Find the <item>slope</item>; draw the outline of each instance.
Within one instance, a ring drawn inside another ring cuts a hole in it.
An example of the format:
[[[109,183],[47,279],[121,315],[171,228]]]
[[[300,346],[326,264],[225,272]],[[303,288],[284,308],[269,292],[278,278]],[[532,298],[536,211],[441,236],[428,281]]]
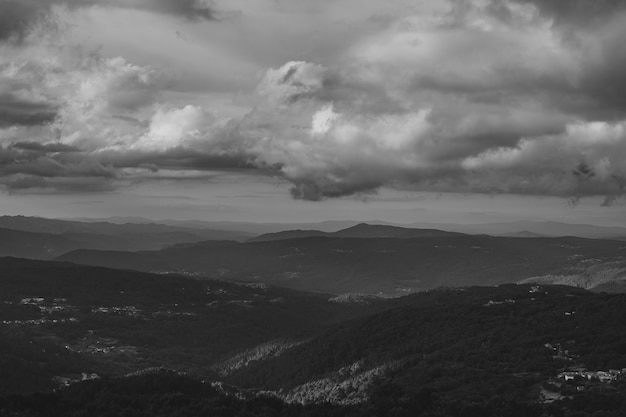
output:
[[[592,371],[622,368],[626,362],[624,343],[626,336],[626,295],[595,294],[568,287],[516,285],[496,287],[477,287],[458,290],[438,290],[410,296],[411,304],[375,315],[340,324],[317,337],[283,352],[280,357],[254,362],[230,374],[228,381],[250,387],[278,390],[283,398],[290,400],[348,402],[360,400],[374,387],[382,382],[390,389],[407,392],[416,392],[426,389],[438,391],[449,400],[461,398],[486,400],[499,396],[505,401],[515,400],[538,401],[541,385],[569,366]]]

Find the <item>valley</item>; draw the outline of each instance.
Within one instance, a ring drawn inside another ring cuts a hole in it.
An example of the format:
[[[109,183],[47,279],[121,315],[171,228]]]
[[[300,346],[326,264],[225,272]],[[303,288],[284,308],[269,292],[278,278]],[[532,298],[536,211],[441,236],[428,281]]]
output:
[[[417,416],[517,415],[566,417],[578,409],[580,417],[604,409],[602,416],[617,416],[624,411],[626,391],[626,295],[624,291],[626,248],[622,241],[563,237],[500,237],[360,224],[333,232],[294,231],[260,236],[245,241],[213,240],[179,243],[151,251],[112,251],[83,248],[65,253],[53,260],[0,257],[0,415],[26,416],[61,415],[106,415],[104,409],[134,415],[149,409],[166,416],[212,410],[220,404],[234,414],[264,406],[268,415]],[[33,245],[46,244],[34,231]]]

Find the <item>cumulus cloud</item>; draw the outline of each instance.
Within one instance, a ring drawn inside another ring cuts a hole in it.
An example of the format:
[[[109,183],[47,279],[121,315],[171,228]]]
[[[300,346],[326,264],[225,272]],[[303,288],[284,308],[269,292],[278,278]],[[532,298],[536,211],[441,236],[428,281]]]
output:
[[[111,144],[135,140],[142,127],[128,123],[117,115],[141,117],[143,111],[150,113],[167,81],[167,76],[157,70],[132,64],[120,57],[105,58],[96,51],[89,51],[77,46],[60,46],[41,41],[25,45],[5,44],[0,47],[0,181],[7,189],[27,190],[31,184],[34,189],[84,190],[92,183],[99,189],[111,188],[111,182],[121,175],[112,165],[99,162],[91,153]],[[73,181],[81,186],[72,187]],[[99,178],[88,182],[86,178]]]
[[[189,105],[179,109],[158,109],[151,119],[148,132],[139,139],[132,147],[138,148],[158,150],[163,150],[176,147],[191,139],[196,139],[207,135],[206,131],[211,124],[210,115],[204,111],[201,107]]]
[[[301,100],[314,97],[323,87],[325,79],[328,69],[323,66],[312,63],[301,61],[296,61],[288,63],[277,69],[271,69],[267,71],[257,90],[264,97],[274,106],[287,106]]]
[[[341,57],[318,62],[300,59],[274,65],[260,75],[257,87],[241,100],[248,108],[241,117],[221,118],[198,103],[169,103],[161,99],[169,81],[164,72],[121,58],[66,49],[50,51],[50,47],[4,45],[11,54],[0,60],[0,140],[5,153],[0,174],[6,187],[17,189],[68,187],[72,179],[97,178],[96,182],[83,181],[78,189],[92,184],[112,186],[122,179],[158,178],[162,170],[179,170],[181,180],[189,173],[240,170],[281,177],[292,183],[293,198],[313,200],[373,192],[384,186],[421,190],[556,195],[578,199],[591,195],[606,195],[604,206],[612,205],[626,190],[626,101],[626,57],[619,46],[626,35],[626,14],[608,0],[595,10],[584,0],[573,13],[548,0],[503,0],[423,1],[420,7],[387,14],[376,30],[356,31],[364,35],[347,46]],[[186,11],[200,10],[197,2],[134,1],[123,6],[193,18]],[[123,3],[110,0],[90,3],[120,7]],[[593,22],[604,17],[603,26]]]
[[[524,139],[516,147],[491,149],[476,156],[466,158],[463,162],[463,167],[471,171],[479,179],[482,186],[505,192],[530,192],[557,195],[590,195],[597,194],[614,195],[624,192],[622,180],[626,175],[626,167],[623,161],[626,156],[626,124],[622,122],[615,124],[597,122],[593,123],[579,123],[568,126],[564,134]]]
[[[239,132],[257,136],[258,140],[253,149],[256,163],[278,169],[282,175],[294,184],[293,197],[314,200],[371,191],[384,185],[444,191],[509,192],[558,195],[622,193],[614,178],[623,176],[622,149],[626,149],[626,137],[621,126],[603,122],[578,122],[561,112],[545,113],[545,109],[529,106],[525,103],[503,107],[501,103],[455,103],[449,98],[428,103],[409,103],[403,113],[396,112],[364,115],[360,108],[361,102],[351,96],[335,97],[337,105],[321,93],[324,89],[324,78],[329,71],[322,66],[301,62],[290,62],[280,68],[269,70],[258,91],[265,100],[238,126]]]
[[[126,122],[127,117],[140,116],[141,111],[154,105],[160,93],[168,84],[168,76],[164,73],[148,67],[135,65],[120,57],[104,58],[96,51],[86,51],[79,47],[61,47],[40,43],[26,46],[0,46],[0,127],[14,127],[13,138],[30,140],[27,127],[48,126],[48,131],[42,140],[57,139],[63,137],[66,142],[78,142],[94,149],[101,147],[110,141],[116,142],[127,133],[133,130],[132,124]]]
[[[374,36],[364,39],[350,51],[349,62],[336,69],[298,60],[268,71],[257,91],[266,99],[246,119],[243,127],[259,136],[257,161],[279,169],[282,175],[295,184],[291,194],[297,198],[318,199],[374,190],[383,185],[447,191],[509,192],[560,195],[622,194],[618,179],[624,176],[623,150],[626,146],[621,121],[612,117],[621,95],[607,96],[609,88],[593,88],[594,82],[602,87],[609,69],[615,79],[625,79],[612,69],[624,67],[616,56],[602,53],[603,60],[591,60],[589,45],[599,43],[607,48],[615,38],[615,28],[586,27],[574,42],[556,19],[557,10],[547,14],[530,2],[495,1],[449,2],[426,13],[402,16]],[[349,83],[353,86],[381,85],[394,105],[381,108],[377,112],[365,111],[363,104],[374,90],[362,87],[358,94],[332,94],[327,91]]]

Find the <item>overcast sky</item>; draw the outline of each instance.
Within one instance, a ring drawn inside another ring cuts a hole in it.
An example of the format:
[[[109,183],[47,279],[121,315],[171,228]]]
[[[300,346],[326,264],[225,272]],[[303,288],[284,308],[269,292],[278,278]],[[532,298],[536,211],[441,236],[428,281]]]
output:
[[[626,224],[626,2],[617,0],[213,0],[0,0],[0,213],[64,217],[143,216],[153,218],[264,221],[314,221],[328,219],[477,222],[523,219],[560,219],[576,223]]]

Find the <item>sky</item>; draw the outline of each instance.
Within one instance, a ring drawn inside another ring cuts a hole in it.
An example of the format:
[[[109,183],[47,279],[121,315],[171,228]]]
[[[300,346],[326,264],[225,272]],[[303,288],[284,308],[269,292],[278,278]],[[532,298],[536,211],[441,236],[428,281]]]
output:
[[[155,219],[303,222],[338,219],[475,223],[515,220],[551,220],[608,225],[626,225],[626,2],[615,0],[240,0],[0,0],[0,213],[60,217],[140,216]]]

